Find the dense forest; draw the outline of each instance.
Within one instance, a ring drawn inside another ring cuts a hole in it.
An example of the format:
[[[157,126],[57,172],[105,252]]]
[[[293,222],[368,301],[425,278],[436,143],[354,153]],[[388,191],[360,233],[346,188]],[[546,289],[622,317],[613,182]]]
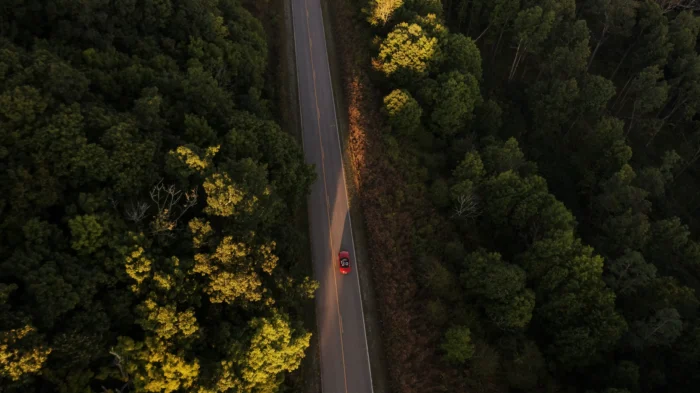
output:
[[[392,387],[395,392],[598,392],[607,393],[696,392],[700,383],[700,322],[698,315],[700,280],[700,222],[697,215],[700,203],[700,60],[697,41],[700,30],[700,2],[687,0],[371,0],[351,15],[365,24],[347,33],[366,38],[363,50],[342,50],[348,101],[359,108],[371,107],[373,91],[381,93],[374,101],[381,127],[351,111],[349,117],[361,187],[374,198],[364,200],[375,278],[384,325],[384,337]],[[381,249],[402,253],[398,259],[411,262],[397,274]],[[350,9],[342,0],[336,9]]]
[[[298,367],[311,338],[302,325],[302,310],[318,285],[307,277],[308,261],[303,260],[308,241],[293,220],[303,206],[315,172],[303,162],[300,146],[276,124],[266,74],[268,46],[262,24],[237,0],[181,0],[111,1],[9,0],[0,2],[0,392],[275,392],[283,388],[285,373]]]

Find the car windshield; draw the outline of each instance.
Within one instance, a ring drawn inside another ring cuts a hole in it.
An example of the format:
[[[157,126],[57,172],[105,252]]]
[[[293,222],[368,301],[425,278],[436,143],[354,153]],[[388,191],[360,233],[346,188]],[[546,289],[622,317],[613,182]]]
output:
[[[340,261],[341,266],[344,267],[348,267],[349,265],[349,260],[346,258],[342,258]]]

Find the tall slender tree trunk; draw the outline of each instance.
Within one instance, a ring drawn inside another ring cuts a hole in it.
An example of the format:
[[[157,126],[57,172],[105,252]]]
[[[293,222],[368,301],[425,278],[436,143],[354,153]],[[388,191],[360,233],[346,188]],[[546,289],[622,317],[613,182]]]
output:
[[[642,36],[646,30],[646,27],[639,32],[638,36],[637,37],[632,45],[629,45],[620,61],[618,63],[615,69],[609,79],[612,80],[624,62],[631,51],[631,50],[635,48],[639,42],[641,40]]]
[[[451,19],[450,20],[451,14],[452,4],[452,0],[446,0],[444,1],[445,5],[444,6],[446,14],[445,18],[448,24],[450,23]]]
[[[464,17],[464,13],[468,14],[471,19],[471,16],[467,9],[468,5],[472,5],[470,0],[467,0],[459,3],[459,6],[457,14],[457,30],[461,32],[461,29]]]
[[[522,52],[522,53],[519,57],[516,64],[515,63],[515,67],[511,76],[511,79],[515,79],[516,74],[520,64],[525,57],[526,57],[525,48],[524,46]]]
[[[695,151],[693,155],[693,156],[681,170],[673,176],[673,179],[671,183],[676,182],[674,181],[678,178],[691,166],[700,158],[700,145]]]
[[[470,2],[469,20],[466,32],[464,34],[468,36],[471,29],[472,22],[474,18],[474,15],[472,15],[473,8],[473,2]]]
[[[479,36],[473,41],[478,42],[481,37],[488,31],[492,24],[490,22],[487,26],[479,35]]]
[[[627,130],[625,135],[628,136],[633,126],[635,120],[635,116],[638,102],[638,100],[635,100],[633,107],[633,111],[631,116]]]
[[[545,70],[545,66],[543,65],[542,65],[536,77],[535,82],[535,83],[539,81],[541,77]]]
[[[676,104],[668,115],[667,115],[663,118],[661,123],[654,131],[649,140],[645,146],[647,147],[651,144],[654,139],[661,131],[668,119],[683,105],[687,102],[687,99],[685,99]],[[659,114],[661,113],[660,111]]]
[[[614,80],[613,79],[628,55],[633,47],[636,46],[636,41],[634,44],[629,46],[623,55],[623,56],[617,65],[610,77],[610,80]]]
[[[669,320],[665,320],[653,330],[649,333],[643,338],[645,341],[649,339],[651,337],[659,330],[669,322]]]
[[[614,109],[619,104],[618,110],[615,114],[617,115],[624,106],[624,103],[626,99],[626,95],[629,93],[628,87],[632,80],[634,76],[630,76],[620,92],[619,92],[613,105],[611,109]]]
[[[496,60],[495,59],[497,53],[499,49],[503,34],[504,34],[505,28],[509,20],[506,20],[501,28],[501,30],[497,42],[494,47],[492,57],[492,62]]]
[[[602,33],[601,34],[601,38],[598,42],[589,60],[586,70],[587,71],[589,70],[591,66],[598,51],[602,45],[606,38],[606,34],[608,29],[608,25],[606,24],[603,29]]]
[[[513,60],[508,79],[509,81],[512,80],[517,66],[518,61],[519,62],[521,46],[522,46],[522,40],[521,40],[518,45],[515,56]]]
[[[579,114],[568,129],[564,134],[565,139],[566,138],[570,132],[575,126],[581,118],[582,116],[583,115]]]

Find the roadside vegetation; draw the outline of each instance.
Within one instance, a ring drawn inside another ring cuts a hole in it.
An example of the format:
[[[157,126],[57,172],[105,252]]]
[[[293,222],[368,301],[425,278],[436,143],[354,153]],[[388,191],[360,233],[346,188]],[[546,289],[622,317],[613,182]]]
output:
[[[571,0],[374,0],[357,7],[349,1],[335,0],[332,4],[347,106],[351,156],[366,221],[369,251],[382,318],[384,342],[393,392],[600,392],[604,393],[695,392],[700,381],[700,326],[696,292],[700,287],[700,247],[698,233],[700,135],[697,112],[700,105],[700,60],[697,51],[700,3],[680,0],[575,1]]]
[[[298,368],[311,339],[303,323],[303,312],[317,285],[308,275],[307,240],[296,224],[314,176],[294,138],[278,127],[274,104],[274,84],[267,79],[268,44],[262,24],[238,0],[203,1],[71,2],[10,0],[0,6],[0,392],[275,392],[284,389],[285,374]]]

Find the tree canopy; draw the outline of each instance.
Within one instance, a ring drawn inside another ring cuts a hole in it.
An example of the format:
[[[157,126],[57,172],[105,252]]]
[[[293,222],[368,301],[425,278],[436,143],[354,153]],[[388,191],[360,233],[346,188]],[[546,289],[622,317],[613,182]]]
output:
[[[293,243],[304,243],[293,223],[315,174],[304,162],[300,147],[273,119],[266,87],[268,46],[262,24],[237,0],[218,1],[100,2],[11,1],[0,6],[0,214],[0,390],[11,392],[143,391],[148,392],[276,392],[288,372],[298,368],[311,335],[302,327],[300,311],[316,286],[305,274],[303,257]]]
[[[376,152],[361,150],[374,167],[360,170],[369,194],[362,206],[376,217],[371,226],[373,255],[385,255],[382,250],[410,249],[402,260],[416,278],[376,283],[389,337],[413,329],[427,336],[424,343],[387,340],[396,384],[403,392],[456,391],[525,392],[545,391],[654,393],[664,391],[693,392],[699,382],[697,344],[700,267],[699,224],[700,135],[698,131],[700,2],[694,1],[628,0],[443,0],[405,0],[393,10],[387,22],[364,25],[361,30],[374,40],[347,57],[349,73],[368,73],[365,108],[371,106],[373,88],[385,97],[382,115],[392,134],[381,133],[386,127],[363,124],[361,147],[376,146]],[[379,258],[377,271],[391,271],[391,264]],[[427,381],[418,384],[411,376],[418,373]]]

